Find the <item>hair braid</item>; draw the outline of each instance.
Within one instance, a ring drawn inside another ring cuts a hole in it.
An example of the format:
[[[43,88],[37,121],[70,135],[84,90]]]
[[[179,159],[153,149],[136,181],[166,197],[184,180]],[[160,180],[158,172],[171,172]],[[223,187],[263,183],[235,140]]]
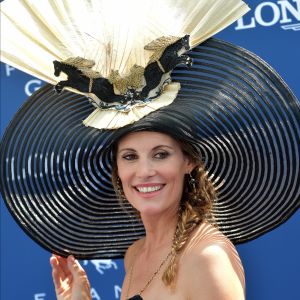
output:
[[[163,274],[162,279],[166,286],[174,286],[178,268],[178,261],[179,255],[186,245],[194,229],[205,219],[212,221],[211,210],[213,201],[215,198],[215,189],[207,177],[207,173],[201,165],[199,167],[194,169],[191,175],[195,178],[195,187],[192,189],[188,183],[188,179],[185,180],[185,190],[181,201],[181,205],[179,209],[179,216],[172,247],[173,247],[173,254],[166,269]]]

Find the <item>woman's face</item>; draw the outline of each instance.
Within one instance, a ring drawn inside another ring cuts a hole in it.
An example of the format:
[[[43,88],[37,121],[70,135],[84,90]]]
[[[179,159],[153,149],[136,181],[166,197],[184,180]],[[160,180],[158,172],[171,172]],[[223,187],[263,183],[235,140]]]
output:
[[[173,138],[165,134],[154,132],[141,131],[141,132],[130,133],[121,139],[118,145],[117,156],[117,160],[118,174],[121,180],[125,195],[128,200],[141,214],[153,215],[163,213],[168,210],[172,212],[177,210],[183,192],[184,175],[190,172],[194,166],[190,159],[184,155],[180,146]]]

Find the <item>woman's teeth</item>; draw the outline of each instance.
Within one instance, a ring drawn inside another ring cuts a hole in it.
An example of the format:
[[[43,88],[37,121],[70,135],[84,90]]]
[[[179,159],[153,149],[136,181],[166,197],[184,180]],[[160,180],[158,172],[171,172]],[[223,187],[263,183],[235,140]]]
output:
[[[160,190],[162,187],[161,185],[159,186],[143,187],[136,187],[137,190],[142,193],[148,193]]]

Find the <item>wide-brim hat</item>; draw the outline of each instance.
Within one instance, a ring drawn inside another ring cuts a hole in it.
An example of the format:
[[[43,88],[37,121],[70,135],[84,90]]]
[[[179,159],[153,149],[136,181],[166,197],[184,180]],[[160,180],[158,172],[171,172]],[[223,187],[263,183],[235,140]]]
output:
[[[174,70],[172,79],[181,83],[182,87],[175,101],[170,105],[150,114],[133,124],[116,131],[102,131],[82,125],[82,120],[93,110],[93,106],[82,96],[69,92],[57,96],[50,85],[46,85],[29,98],[10,123],[1,141],[1,192],[11,213],[27,234],[49,251],[62,255],[73,254],[80,258],[104,258],[121,257],[132,242],[144,235],[144,228],[129,205],[120,205],[111,183],[112,154],[108,149],[114,141],[127,132],[151,129],[168,133],[174,132],[175,137],[184,138],[198,145],[210,176],[217,189],[218,197],[213,212],[220,230],[236,243],[244,242],[255,238],[284,222],[300,205],[299,194],[300,178],[299,173],[300,107],[298,101],[283,81],[272,68],[251,52],[220,40],[210,39],[189,53],[194,60],[193,68]]]
[[[122,257],[130,244],[145,234],[143,226],[129,203],[121,203],[112,187],[111,177],[114,160],[112,149],[117,140],[129,132],[146,130],[164,132],[179,140],[183,139],[194,146],[203,160],[210,178],[217,190],[218,198],[214,204],[213,214],[219,229],[235,243],[241,243],[255,238],[283,223],[300,207],[300,158],[300,107],[299,102],[275,70],[254,54],[238,46],[215,39],[209,39],[187,53],[193,60],[192,68],[176,67],[172,73],[172,81],[180,83],[180,88],[174,101],[144,116],[137,121],[116,130],[87,127],[82,122],[94,111],[94,107],[85,96],[65,90],[58,95],[51,84],[47,84],[32,95],[16,114],[4,133],[0,146],[0,189],[9,211],[24,231],[34,240],[47,250],[63,256],[70,254],[82,259]]]

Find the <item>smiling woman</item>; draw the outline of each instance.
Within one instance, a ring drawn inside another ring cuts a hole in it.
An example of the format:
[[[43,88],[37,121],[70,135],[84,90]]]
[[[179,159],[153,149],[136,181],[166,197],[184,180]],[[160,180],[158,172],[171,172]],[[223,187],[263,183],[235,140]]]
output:
[[[123,286],[123,299],[127,299],[134,290],[139,295],[143,294],[150,299],[168,298],[177,299],[187,299],[191,297],[199,297],[199,291],[212,299],[222,299],[226,294],[235,299],[243,299],[244,278],[242,265],[234,248],[228,239],[212,226],[211,211],[212,205],[216,195],[212,184],[208,179],[199,154],[191,145],[183,141],[176,141],[172,134],[150,131],[137,131],[126,135],[120,138],[115,149],[116,164],[112,177],[115,188],[119,193],[120,201],[128,201],[136,210],[144,225],[146,234],[145,238],[137,241],[128,249],[125,258],[126,275]],[[194,272],[197,277],[203,276],[205,280],[201,280],[201,284],[187,284],[186,279]],[[226,274],[222,288],[216,279],[222,277],[220,270]],[[207,290],[207,283],[215,287]],[[161,274],[161,268],[166,264],[165,271]],[[182,267],[178,272],[178,265],[191,267]],[[157,279],[161,275],[163,282]],[[129,299],[140,299],[136,296]]]

